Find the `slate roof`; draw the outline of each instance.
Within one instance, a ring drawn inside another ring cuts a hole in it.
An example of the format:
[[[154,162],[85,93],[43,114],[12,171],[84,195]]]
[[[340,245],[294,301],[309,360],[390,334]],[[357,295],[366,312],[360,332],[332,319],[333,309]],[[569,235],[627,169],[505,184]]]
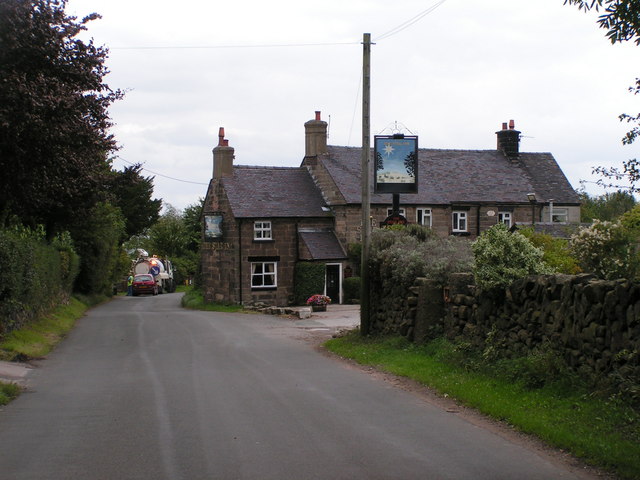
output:
[[[514,163],[497,150],[451,150],[419,149],[419,162],[418,173],[419,191],[415,194],[401,194],[401,201],[405,204],[425,204],[429,205],[486,202],[529,204],[526,193],[534,192],[539,202],[545,202],[552,198],[556,204],[580,204],[579,199],[552,155],[548,153],[521,153],[518,161]],[[319,157],[348,203],[360,204],[361,200],[361,148],[329,146],[327,154]],[[391,203],[391,194],[372,194],[371,203]],[[373,171],[371,185],[373,193]]]
[[[299,235],[301,240],[307,248],[312,260],[336,260],[348,258],[345,252],[333,231],[320,231],[316,232],[300,232]]]
[[[237,218],[282,217],[322,217],[331,216],[331,212],[325,212],[322,208],[326,204],[306,169],[302,167],[268,167],[234,166],[232,175],[221,179],[227,194],[233,215]]]

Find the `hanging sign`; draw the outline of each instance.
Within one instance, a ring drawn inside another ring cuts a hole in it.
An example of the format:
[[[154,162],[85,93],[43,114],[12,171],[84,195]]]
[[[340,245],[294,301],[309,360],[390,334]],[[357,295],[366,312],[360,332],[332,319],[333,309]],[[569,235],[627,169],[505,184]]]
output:
[[[418,136],[406,136],[401,133],[389,136],[374,136],[374,150],[375,172],[374,193],[415,193],[419,190],[417,180],[418,174]]]
[[[213,213],[215,214],[204,215],[205,224],[204,227],[204,235],[205,241],[221,241],[223,236],[222,225],[223,219],[223,215],[220,213]]]

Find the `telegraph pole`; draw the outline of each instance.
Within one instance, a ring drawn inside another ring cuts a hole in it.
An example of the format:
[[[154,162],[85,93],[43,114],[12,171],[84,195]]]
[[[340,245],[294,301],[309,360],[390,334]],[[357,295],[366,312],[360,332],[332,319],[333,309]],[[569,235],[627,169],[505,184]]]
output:
[[[369,261],[371,228],[370,213],[370,109],[370,68],[371,34],[366,32],[363,36],[363,97],[362,120],[362,156],[361,160],[362,214],[362,236],[361,269],[360,325],[361,335],[365,336],[370,333],[370,288]]]

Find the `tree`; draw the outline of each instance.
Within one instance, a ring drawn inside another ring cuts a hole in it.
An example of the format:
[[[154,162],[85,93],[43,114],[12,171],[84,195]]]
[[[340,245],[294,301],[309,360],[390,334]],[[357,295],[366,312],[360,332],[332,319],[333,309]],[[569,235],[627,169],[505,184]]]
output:
[[[606,35],[612,43],[628,41],[633,41],[636,45],[640,45],[640,0],[565,0],[564,4],[576,5],[580,10],[587,11],[604,9],[598,20],[600,27],[607,30]],[[608,179],[616,181],[625,180],[630,183],[630,187],[622,186],[602,180],[597,182],[603,187],[628,188],[632,192],[640,192],[640,186],[636,185],[640,182],[640,164],[637,159],[631,159],[623,163],[623,169],[599,167],[594,168],[593,173],[599,174]],[[623,144],[627,145],[633,143],[640,134],[640,114],[634,115],[623,114],[619,115],[620,121],[635,124],[630,131],[626,133],[622,140]],[[629,88],[630,92],[636,94],[640,93],[640,78],[636,78],[636,85]]]
[[[86,215],[104,196],[104,182],[109,172],[108,153],[116,149],[115,139],[108,131],[112,124],[106,110],[112,102],[122,97],[122,91],[112,91],[103,80],[108,71],[105,65],[108,50],[77,38],[78,34],[87,29],[86,24],[100,16],[93,14],[80,21],[65,14],[66,0],[2,0],[0,4],[0,172],[0,225],[10,216],[15,215],[26,225],[44,224],[50,237],[74,223],[74,217]]]
[[[491,290],[497,288],[504,288],[510,285],[513,281],[531,274],[549,274],[554,273],[554,269],[547,265],[543,259],[543,250],[534,246],[526,237],[517,232],[510,232],[505,224],[499,223],[482,233],[480,237],[472,244],[472,248],[475,260],[473,271],[477,286],[485,290]]]
[[[163,257],[173,258],[181,255],[186,251],[189,238],[185,226],[181,213],[173,206],[167,204],[165,213],[160,218],[148,231],[149,242],[151,249],[150,253]]]
[[[634,196],[627,191],[618,190],[617,192],[613,192],[598,196],[591,196],[584,191],[579,192],[581,203],[581,222],[589,223],[596,219],[604,221],[613,221],[617,219],[626,212],[634,208],[636,201]]]
[[[119,171],[112,171],[108,187],[112,204],[120,208],[125,218],[125,239],[142,233],[153,225],[159,218],[162,200],[158,199],[152,199],[153,191],[153,177],[143,177],[141,173],[142,167],[139,163]]]

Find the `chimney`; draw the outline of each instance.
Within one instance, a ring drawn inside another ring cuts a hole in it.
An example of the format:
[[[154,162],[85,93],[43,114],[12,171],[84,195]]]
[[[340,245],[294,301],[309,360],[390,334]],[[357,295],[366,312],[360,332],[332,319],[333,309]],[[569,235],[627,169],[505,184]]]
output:
[[[224,138],[225,134],[224,127],[220,127],[218,138],[219,138],[218,145],[213,150],[213,178],[220,178],[224,176],[229,176],[233,174],[234,148],[228,146],[228,140]]]
[[[321,111],[316,111],[314,120],[307,121],[304,125],[305,127],[305,157],[314,157],[320,154],[327,153],[327,122],[321,120]]]
[[[515,130],[515,125],[514,120],[510,120],[507,129],[507,123],[502,123],[502,130],[496,132],[497,138],[497,149],[503,153],[508,158],[512,160],[517,160],[519,156],[519,144],[521,131]]]

